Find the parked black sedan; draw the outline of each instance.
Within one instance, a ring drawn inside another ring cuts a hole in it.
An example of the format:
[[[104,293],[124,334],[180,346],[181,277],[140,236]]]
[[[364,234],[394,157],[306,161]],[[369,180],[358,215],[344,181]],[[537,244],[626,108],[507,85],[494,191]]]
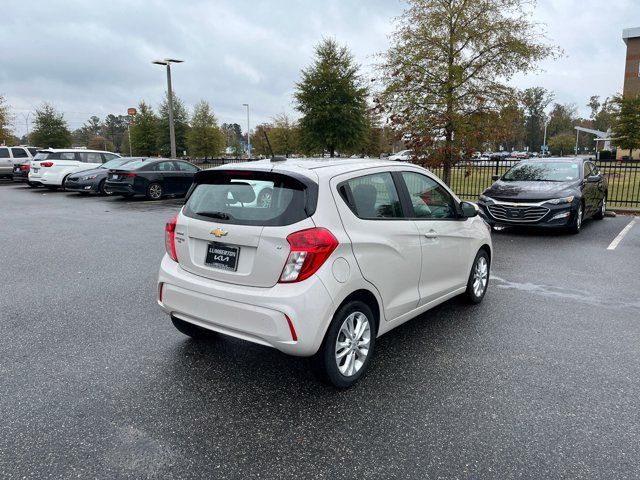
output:
[[[125,157],[121,158],[116,158],[108,161],[96,168],[82,171],[71,174],[66,180],[64,184],[65,190],[78,192],[83,194],[96,193],[104,195],[110,195],[113,193],[106,188],[106,181],[110,170],[114,169],[131,162],[142,159],[139,157]]]
[[[548,158],[523,160],[510,169],[491,186],[480,195],[478,203],[480,213],[489,224],[495,227],[514,226],[529,226],[559,228],[565,228],[575,233],[579,233],[584,219],[591,217],[602,219],[605,213],[608,188],[607,180],[598,170],[597,166],[590,160],[581,158]]]
[[[108,191],[127,197],[131,197],[135,195],[144,195],[151,200],[157,200],[167,195],[177,196],[186,194],[193,182],[194,176],[200,169],[188,162],[178,160],[151,158],[142,158],[110,170],[105,186]]]

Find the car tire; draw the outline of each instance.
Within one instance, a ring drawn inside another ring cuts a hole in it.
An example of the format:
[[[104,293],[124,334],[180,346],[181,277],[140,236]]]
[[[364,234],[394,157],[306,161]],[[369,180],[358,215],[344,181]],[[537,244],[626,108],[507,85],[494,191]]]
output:
[[[113,192],[110,192],[105,189],[106,183],[106,179],[104,179],[99,183],[98,188],[99,195],[100,194],[105,196],[109,196],[113,195]]]
[[[264,188],[259,194],[257,200],[257,206],[259,207],[266,208],[270,207],[272,199],[273,192],[272,188]]]
[[[334,316],[319,350],[312,359],[312,368],[322,381],[341,389],[351,387],[365,374],[374,352],[376,332],[376,319],[370,307],[364,302],[357,300],[348,302],[338,309]]]
[[[573,222],[569,228],[570,233],[575,234],[579,234],[581,230],[584,217],[584,207],[583,203],[580,203]]]
[[[147,186],[146,193],[146,197],[150,200],[158,200],[162,198],[163,194],[163,189],[161,184],[157,182],[152,182]]]
[[[205,340],[210,339],[215,336],[215,332],[211,331],[190,323],[177,318],[171,315],[171,320],[175,328],[179,331],[185,335],[190,337],[196,340]]]
[[[599,220],[603,219],[605,217],[606,211],[606,202],[607,196],[605,195],[601,201],[597,212],[594,214],[593,218]]]
[[[478,251],[473,263],[469,276],[465,296],[468,302],[472,304],[479,304],[483,299],[486,293],[488,287],[490,274],[490,259],[487,251],[483,249]]]

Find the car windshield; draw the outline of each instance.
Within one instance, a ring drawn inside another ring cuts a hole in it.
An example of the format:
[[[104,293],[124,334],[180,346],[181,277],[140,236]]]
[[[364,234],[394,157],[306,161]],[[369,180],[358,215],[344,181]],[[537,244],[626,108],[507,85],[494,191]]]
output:
[[[126,159],[116,158],[118,159],[113,159],[105,163],[101,166],[101,168],[110,169],[118,167],[132,161],[130,159]]]
[[[543,181],[560,182],[573,181],[579,179],[579,164],[576,162],[523,162],[516,165],[507,172],[501,179],[505,181]]]

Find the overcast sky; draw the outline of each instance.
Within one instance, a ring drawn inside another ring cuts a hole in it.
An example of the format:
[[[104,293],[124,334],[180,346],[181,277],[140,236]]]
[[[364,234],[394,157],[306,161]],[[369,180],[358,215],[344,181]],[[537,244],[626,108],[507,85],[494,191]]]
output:
[[[291,94],[301,71],[311,61],[314,45],[325,35],[347,45],[364,68],[375,62],[374,55],[387,49],[394,18],[401,13],[404,4],[398,0],[221,1],[168,0],[4,0],[0,36],[0,94],[5,96],[15,115],[15,130],[21,136],[25,131],[25,115],[46,100],[64,113],[71,129],[79,128],[90,115],[125,114],[127,107],[134,106],[142,99],[156,107],[167,89],[164,68],[150,63],[155,58],[172,57],[186,60],[173,68],[173,89],[190,109],[200,98],[210,102],[220,122],[239,123],[246,129],[246,114],[242,103],[251,104],[251,124],[267,121],[283,111],[295,117]],[[640,0],[540,0],[534,14],[535,20],[547,24],[548,39],[563,48],[565,56],[558,61],[542,63],[543,73],[518,76],[513,82],[516,87],[543,86],[555,92],[557,102],[575,102],[583,116],[589,115],[585,105],[590,95],[610,95],[622,90],[625,50],[621,37],[623,28],[640,26]]]

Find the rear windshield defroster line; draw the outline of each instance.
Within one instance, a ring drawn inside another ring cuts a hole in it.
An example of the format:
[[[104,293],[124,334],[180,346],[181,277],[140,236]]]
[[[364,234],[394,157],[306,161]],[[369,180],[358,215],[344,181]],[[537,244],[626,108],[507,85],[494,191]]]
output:
[[[194,183],[188,194],[183,213],[187,216],[210,222],[243,225],[268,226],[282,226],[296,223],[314,214],[317,205],[318,185],[307,177],[290,172],[286,173],[256,170],[216,170],[199,171],[195,176]]]

